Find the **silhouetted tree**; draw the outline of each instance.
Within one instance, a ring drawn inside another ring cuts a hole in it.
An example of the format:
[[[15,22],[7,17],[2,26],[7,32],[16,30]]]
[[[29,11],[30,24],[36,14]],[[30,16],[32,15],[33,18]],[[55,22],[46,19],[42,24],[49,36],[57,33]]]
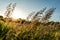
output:
[[[0,19],[3,19],[3,16],[0,16]]]

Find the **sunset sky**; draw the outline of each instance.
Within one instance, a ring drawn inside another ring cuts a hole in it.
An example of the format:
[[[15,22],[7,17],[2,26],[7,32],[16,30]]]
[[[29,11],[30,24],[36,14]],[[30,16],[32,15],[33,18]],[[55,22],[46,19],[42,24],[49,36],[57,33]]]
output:
[[[34,11],[38,11],[43,8],[46,7],[48,8],[46,9],[52,8],[52,7],[56,8],[56,9],[50,20],[56,21],[60,21],[60,0],[0,0],[0,15],[4,15],[5,10],[6,12],[6,6],[7,8],[8,4],[12,3],[16,3],[16,7],[13,15],[16,16],[14,17],[18,16],[17,17],[26,19],[26,18],[30,13]],[[14,14],[15,14],[16,15],[14,15]]]

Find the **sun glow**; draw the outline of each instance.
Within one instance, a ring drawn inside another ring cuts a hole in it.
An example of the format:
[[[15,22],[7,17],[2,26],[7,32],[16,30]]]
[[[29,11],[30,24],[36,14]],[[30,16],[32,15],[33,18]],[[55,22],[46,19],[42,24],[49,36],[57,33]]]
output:
[[[25,19],[24,14],[26,13],[24,11],[17,9],[15,9],[12,15],[13,18],[16,19],[21,18]]]

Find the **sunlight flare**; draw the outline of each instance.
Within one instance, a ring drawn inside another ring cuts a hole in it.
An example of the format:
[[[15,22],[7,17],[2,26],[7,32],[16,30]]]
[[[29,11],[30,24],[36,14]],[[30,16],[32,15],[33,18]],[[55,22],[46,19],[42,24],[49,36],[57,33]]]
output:
[[[23,10],[15,9],[12,15],[12,16],[14,19],[23,18],[24,20],[25,16],[24,17],[25,12]]]

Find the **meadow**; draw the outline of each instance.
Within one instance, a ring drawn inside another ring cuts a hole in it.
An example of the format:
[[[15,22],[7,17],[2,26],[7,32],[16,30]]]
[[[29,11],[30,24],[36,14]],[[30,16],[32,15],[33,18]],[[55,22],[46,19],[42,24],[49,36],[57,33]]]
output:
[[[14,11],[16,4],[11,5],[11,4],[9,4],[5,13],[5,15],[6,17],[0,16],[0,40],[60,40],[60,22],[49,21],[50,18],[51,18],[51,16],[56,8],[51,8],[45,12],[44,12],[46,10],[46,7],[44,8],[43,9],[37,12],[33,12],[31,14],[28,15],[27,20],[24,19],[21,19],[22,18],[14,19],[14,18],[10,17],[13,11]],[[45,13],[45,15],[43,15]],[[34,16],[32,16],[34,14]],[[42,14],[43,16],[41,16]],[[30,20],[30,19],[32,19]],[[32,17],[32,18],[31,17]]]
[[[20,19],[14,20],[11,18],[10,17],[8,21],[7,19],[9,18],[3,18],[5,19],[1,18],[0,19],[0,40],[60,40],[60,23],[58,22],[54,22],[52,21],[44,24],[44,23],[39,22],[35,21],[33,22],[27,21],[23,19]]]

